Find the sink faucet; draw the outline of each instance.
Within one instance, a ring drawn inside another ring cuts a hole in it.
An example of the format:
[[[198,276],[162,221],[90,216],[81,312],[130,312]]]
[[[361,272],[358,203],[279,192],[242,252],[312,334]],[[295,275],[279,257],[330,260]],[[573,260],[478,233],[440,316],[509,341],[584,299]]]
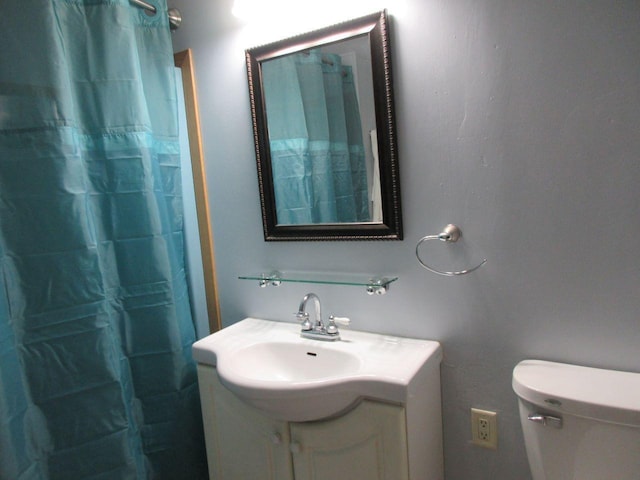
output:
[[[301,302],[296,317],[304,322],[302,326],[303,331],[316,330],[322,330],[324,326],[321,315],[321,306],[319,297],[314,293],[308,293],[303,298]],[[313,299],[315,306],[315,322],[313,325],[309,320],[309,315],[306,311],[306,305],[309,299]]]
[[[349,319],[330,316],[328,324],[325,326],[321,313],[321,306],[319,297],[314,293],[308,293],[303,298],[299,306],[299,310],[296,314],[296,318],[302,322],[301,335],[302,337],[328,341],[340,340],[340,334],[336,322],[346,325],[349,325]],[[309,314],[306,310],[306,304],[311,298],[314,302],[315,308],[315,321],[312,323],[309,318]]]

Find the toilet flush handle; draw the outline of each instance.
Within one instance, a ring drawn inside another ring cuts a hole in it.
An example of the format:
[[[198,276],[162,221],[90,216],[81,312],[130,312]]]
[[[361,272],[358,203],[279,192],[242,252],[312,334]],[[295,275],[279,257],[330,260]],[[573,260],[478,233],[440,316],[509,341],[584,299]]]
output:
[[[562,418],[550,415],[538,413],[530,413],[528,416],[528,420],[537,423],[541,424],[545,426],[549,426],[560,429],[563,423]]]

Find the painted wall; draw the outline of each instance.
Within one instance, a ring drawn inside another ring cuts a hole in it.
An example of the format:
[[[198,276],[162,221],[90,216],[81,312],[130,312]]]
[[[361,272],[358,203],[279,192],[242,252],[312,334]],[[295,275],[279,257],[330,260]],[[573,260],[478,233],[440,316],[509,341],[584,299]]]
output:
[[[353,328],[440,340],[445,351],[443,374],[446,480],[508,480],[529,478],[514,395],[510,386],[512,367],[523,358],[539,358],[640,372],[640,62],[640,3],[634,0],[612,2],[504,0],[408,0],[390,5],[405,234],[404,242],[267,243],[263,241],[243,49],[295,33],[272,23],[267,30],[242,24],[231,15],[232,0],[172,0],[183,13],[184,24],[174,36],[175,51],[190,47],[194,50],[213,221],[223,320],[226,325],[248,316],[291,320],[303,293],[314,290],[321,297],[325,312],[351,316]],[[386,296],[369,297],[359,288],[298,285],[261,289],[237,275],[272,269],[397,274],[400,278]],[[447,222],[461,225],[465,239],[450,256],[446,245],[428,241],[423,254],[446,269],[488,258],[482,269],[463,278],[441,278],[419,267],[413,251],[421,236],[438,233]],[[470,445],[469,407],[498,410],[500,443],[497,452]]]

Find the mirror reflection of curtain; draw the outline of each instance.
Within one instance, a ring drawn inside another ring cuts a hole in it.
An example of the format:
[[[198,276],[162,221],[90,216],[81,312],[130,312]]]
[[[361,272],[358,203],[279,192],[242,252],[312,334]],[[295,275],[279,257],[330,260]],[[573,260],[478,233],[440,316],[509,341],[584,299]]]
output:
[[[303,224],[357,222],[370,221],[366,166],[358,102],[351,67],[342,65],[339,55],[323,55],[318,49],[303,53],[290,55],[262,63],[262,67],[275,193],[278,224]]]

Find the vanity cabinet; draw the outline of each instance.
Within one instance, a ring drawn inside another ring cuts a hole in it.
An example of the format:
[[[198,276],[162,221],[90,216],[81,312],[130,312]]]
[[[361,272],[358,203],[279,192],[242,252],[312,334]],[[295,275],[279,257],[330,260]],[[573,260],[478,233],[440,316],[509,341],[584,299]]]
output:
[[[403,480],[408,478],[405,418],[404,408],[399,406],[364,400],[355,409],[340,417],[331,420],[290,424],[291,444],[293,454],[294,478],[300,480],[348,479],[353,480]]]
[[[220,383],[215,367],[199,364],[198,373],[210,476],[212,480],[328,480],[332,479],[369,480],[409,480],[406,412],[403,406],[365,400],[343,416],[327,420],[297,423],[270,419],[259,410],[244,403]]]

